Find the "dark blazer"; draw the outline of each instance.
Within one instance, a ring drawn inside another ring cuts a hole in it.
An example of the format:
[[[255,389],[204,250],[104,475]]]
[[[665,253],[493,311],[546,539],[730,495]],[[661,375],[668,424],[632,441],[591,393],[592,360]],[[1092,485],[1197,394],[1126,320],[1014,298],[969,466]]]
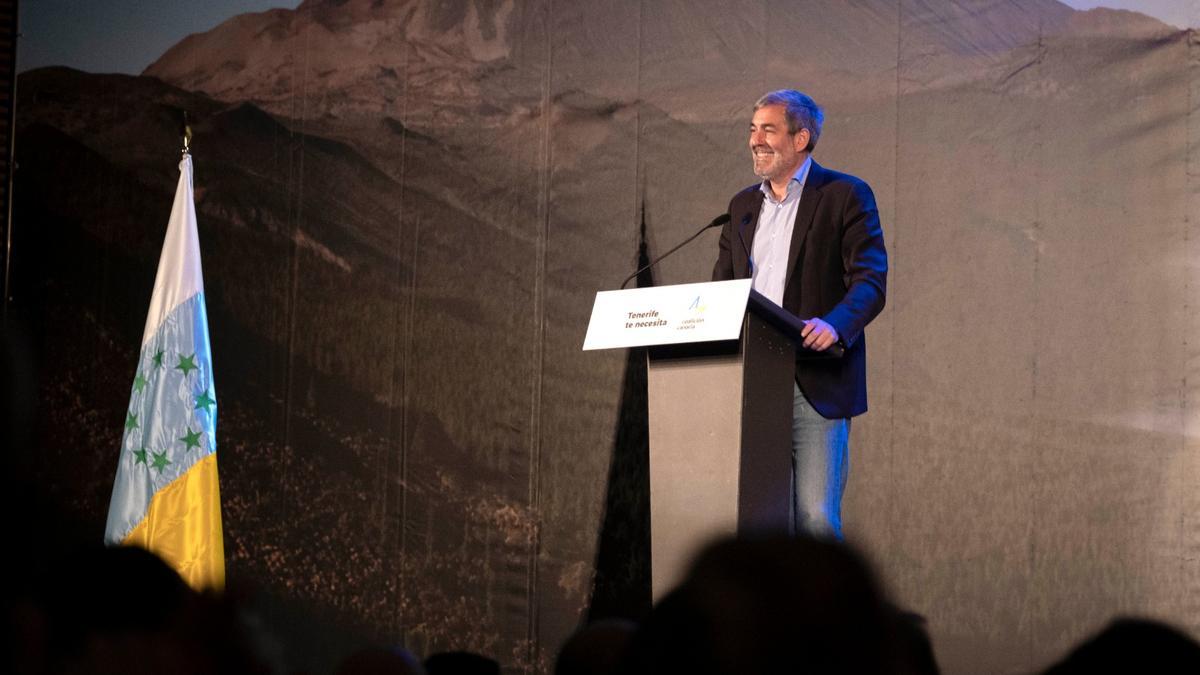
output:
[[[855,177],[822,168],[813,161],[801,195],[789,252],[783,307],[801,319],[820,317],[834,327],[846,349],[843,358],[797,358],[796,382],[817,412],[828,418],[848,418],[867,411],[865,327],[882,309],[885,302],[887,263],[883,234],[873,193],[865,182]],[[729,205],[730,222],[722,228],[713,281],[749,277],[746,250],[752,250],[753,239],[764,196],[758,183],[735,194]]]

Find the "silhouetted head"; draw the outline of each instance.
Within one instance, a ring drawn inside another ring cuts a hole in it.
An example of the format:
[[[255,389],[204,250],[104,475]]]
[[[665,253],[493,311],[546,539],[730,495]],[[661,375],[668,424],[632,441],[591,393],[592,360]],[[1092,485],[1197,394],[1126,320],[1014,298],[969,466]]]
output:
[[[500,668],[497,661],[475,653],[463,651],[441,652],[430,656],[425,660],[424,665],[428,675],[500,675]]]
[[[892,672],[895,658],[894,618],[869,567],[859,555],[841,543],[813,539],[772,536],[718,542],[702,552],[684,583],[660,602],[636,637],[630,653],[630,673],[683,672],[719,675],[739,673],[798,672],[811,673]]]
[[[391,648],[373,647],[360,650],[343,660],[335,672],[335,675],[426,675],[425,670],[418,659],[410,652],[402,648]]]
[[[554,671],[555,675],[606,675],[618,673],[628,647],[637,627],[633,622],[619,619],[608,619],[595,622],[577,631],[569,638],[560,651]]]
[[[1069,675],[1111,672],[1131,673],[1188,674],[1200,673],[1200,644],[1182,632],[1163,623],[1144,619],[1122,618],[1114,621],[1105,629],[1073,650],[1065,659],[1045,671],[1045,675]]]
[[[31,583],[20,604],[19,629],[26,642],[13,656],[28,672],[95,673],[121,673],[131,675],[146,673],[257,673],[265,671],[250,648],[238,609],[223,596],[196,593],[162,560],[150,552],[134,547],[108,548],[96,545],[59,557],[47,565]]]

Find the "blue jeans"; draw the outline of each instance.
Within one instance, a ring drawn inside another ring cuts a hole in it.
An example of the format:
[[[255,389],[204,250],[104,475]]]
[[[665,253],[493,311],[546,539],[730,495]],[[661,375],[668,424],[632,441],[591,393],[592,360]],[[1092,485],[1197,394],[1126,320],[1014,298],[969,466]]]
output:
[[[842,532],[840,507],[848,472],[848,447],[850,419],[825,419],[811,405],[794,383],[792,444],[793,448],[793,498],[792,527],[794,535],[802,533],[822,537],[842,539]]]

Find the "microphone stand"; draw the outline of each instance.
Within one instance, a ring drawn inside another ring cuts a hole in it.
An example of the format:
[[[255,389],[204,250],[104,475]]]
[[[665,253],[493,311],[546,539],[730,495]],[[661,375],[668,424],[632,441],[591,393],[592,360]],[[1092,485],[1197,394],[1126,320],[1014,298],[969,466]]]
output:
[[[695,233],[682,242],[627,277],[621,284],[620,289],[624,290],[629,281],[633,279],[643,272],[653,267],[659,262],[695,239],[701,234],[711,228],[721,226],[730,221],[730,216],[726,213],[715,218]]]

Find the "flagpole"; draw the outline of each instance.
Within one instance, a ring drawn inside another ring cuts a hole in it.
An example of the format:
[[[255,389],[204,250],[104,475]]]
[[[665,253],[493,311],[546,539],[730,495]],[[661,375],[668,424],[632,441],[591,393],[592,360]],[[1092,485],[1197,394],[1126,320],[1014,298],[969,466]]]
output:
[[[6,205],[3,251],[3,279],[0,291],[3,296],[0,300],[0,327],[6,328],[10,301],[12,296],[11,277],[13,238],[13,197],[14,175],[17,168],[15,150],[18,67],[18,45],[21,35],[18,29],[19,11],[18,3],[14,2],[10,12],[13,31],[10,74],[11,80],[10,88],[7,93],[9,97],[8,134],[8,163],[6,173],[5,199]]]

